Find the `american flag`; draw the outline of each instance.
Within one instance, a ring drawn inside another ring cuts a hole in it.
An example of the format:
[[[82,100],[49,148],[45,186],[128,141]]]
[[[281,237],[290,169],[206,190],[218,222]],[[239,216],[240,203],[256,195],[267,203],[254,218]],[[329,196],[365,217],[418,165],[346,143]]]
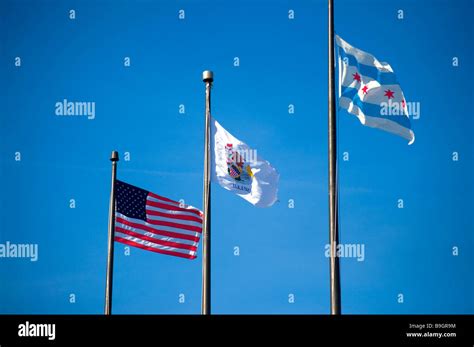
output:
[[[118,180],[116,180],[115,187],[116,206],[115,221],[115,241],[150,251],[194,260],[197,256],[197,249],[202,230],[202,212],[192,206],[188,206]]]

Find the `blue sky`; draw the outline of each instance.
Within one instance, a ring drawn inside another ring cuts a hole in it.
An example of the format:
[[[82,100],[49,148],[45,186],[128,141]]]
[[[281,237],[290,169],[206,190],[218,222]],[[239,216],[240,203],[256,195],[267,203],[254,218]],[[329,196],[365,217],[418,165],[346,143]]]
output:
[[[327,15],[325,1],[117,1],[1,1],[0,5],[0,72],[2,109],[0,115],[0,243],[37,243],[39,248],[39,260],[0,258],[0,313],[103,313],[111,150],[130,153],[130,161],[119,161],[118,179],[201,208],[204,122],[204,86],[201,80],[202,70],[211,69],[215,72],[211,114],[232,134],[255,149],[280,172],[280,202],[269,209],[258,209],[217,185],[212,186],[212,312],[217,313],[329,313],[329,265],[323,251],[328,239],[327,174]],[[341,110],[338,114],[341,242],[365,245],[365,259],[341,258],[342,313],[474,313],[472,183],[473,171],[473,121],[470,115],[472,68],[472,1],[335,1],[335,31],[349,43],[392,65],[408,101],[421,103],[421,117],[411,122],[417,139],[411,147],[402,138],[360,125],[356,118]],[[196,314],[200,312],[201,258],[191,261],[134,249],[126,257],[123,244],[116,244],[113,312],[118,313],[149,313]],[[96,118],[55,116],[55,103],[63,100],[96,102]],[[185,20],[178,20],[178,10],[185,9]],[[131,67],[124,67],[124,57],[131,57]],[[295,10],[295,19],[288,20],[288,10]],[[295,106],[295,114],[288,114],[288,104]],[[75,20],[69,18],[70,9],[77,11]],[[15,57],[21,57],[21,67],[15,67]],[[349,152],[349,161],[342,161],[343,152]],[[234,57],[240,57],[240,66],[234,67]],[[452,66],[453,57],[458,57],[459,67]],[[399,8],[404,11],[404,19],[397,18]],[[185,105],[185,114],[178,113],[180,104]],[[15,161],[15,152],[21,152],[21,161]],[[404,209],[397,208],[398,200],[403,199]],[[234,247],[240,247],[240,256],[234,256]],[[458,152],[459,161],[453,161],[453,152]],[[287,207],[290,199],[294,199],[294,208]],[[70,198],[77,204],[70,209]]]

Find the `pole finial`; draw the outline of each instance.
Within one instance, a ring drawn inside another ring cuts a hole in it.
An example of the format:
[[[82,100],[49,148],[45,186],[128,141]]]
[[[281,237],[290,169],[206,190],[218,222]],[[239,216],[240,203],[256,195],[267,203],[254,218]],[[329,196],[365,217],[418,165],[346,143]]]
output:
[[[202,75],[204,83],[205,82],[213,82],[213,72],[209,70],[204,70],[206,71],[203,71]]]
[[[115,162],[115,161],[119,161],[119,155],[117,151],[112,151],[110,159],[110,161]]]

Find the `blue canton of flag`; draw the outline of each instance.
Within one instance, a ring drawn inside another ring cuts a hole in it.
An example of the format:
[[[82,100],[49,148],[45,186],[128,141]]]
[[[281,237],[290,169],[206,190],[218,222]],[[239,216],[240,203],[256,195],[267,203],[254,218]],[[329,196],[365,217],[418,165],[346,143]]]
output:
[[[395,75],[389,64],[380,62],[372,55],[352,46],[336,35],[336,43],[338,47],[339,61],[339,106],[352,114],[356,115],[362,124],[371,127],[381,129],[400,136],[408,140],[410,145],[414,142],[415,136],[411,128],[406,100]]]

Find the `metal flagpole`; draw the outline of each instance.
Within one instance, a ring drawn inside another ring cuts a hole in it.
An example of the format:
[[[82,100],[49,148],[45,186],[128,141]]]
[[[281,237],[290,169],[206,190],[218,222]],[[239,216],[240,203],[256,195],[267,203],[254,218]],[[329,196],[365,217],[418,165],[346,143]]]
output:
[[[111,189],[109,211],[108,239],[108,248],[107,267],[106,280],[105,303],[105,315],[110,315],[112,310],[112,299],[113,277],[114,244],[115,215],[115,183],[116,179],[117,163],[119,160],[119,156],[117,151],[113,151],[110,159],[112,163],[112,176]]]
[[[211,247],[210,230],[211,232],[210,221],[211,214],[210,207],[211,202],[210,191],[210,157],[211,153],[210,148],[210,130],[211,90],[213,79],[213,71],[203,71],[203,81],[206,85],[205,106],[205,135],[204,158],[204,170],[203,193],[203,204],[202,257],[202,293],[201,314],[208,315],[211,313]]]
[[[330,297],[331,315],[337,315],[341,313],[340,275],[339,262],[339,258],[336,256],[337,246],[339,242],[338,229],[337,194],[337,140],[335,96],[334,35],[334,4],[333,0],[328,0],[328,95],[328,146],[329,168],[329,230],[330,252]]]

